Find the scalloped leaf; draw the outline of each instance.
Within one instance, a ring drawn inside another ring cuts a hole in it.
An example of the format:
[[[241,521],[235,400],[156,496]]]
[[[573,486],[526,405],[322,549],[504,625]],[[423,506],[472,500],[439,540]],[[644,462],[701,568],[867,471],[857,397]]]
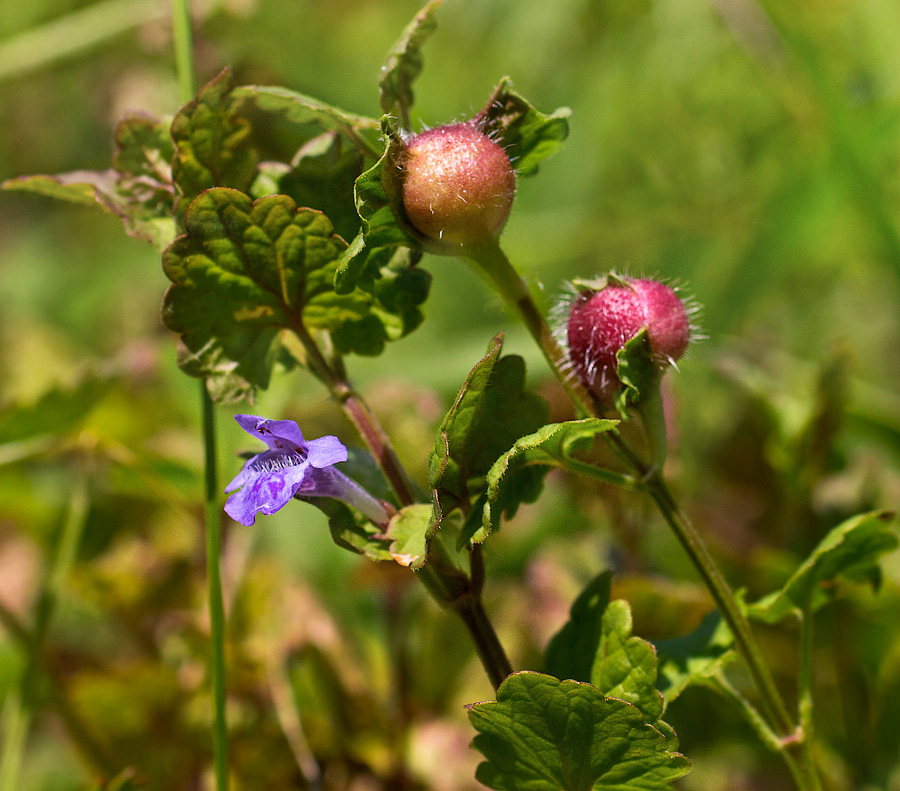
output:
[[[397,115],[404,123],[405,128],[409,129],[409,113],[414,101],[412,85],[421,72],[423,64],[421,47],[436,29],[437,25],[433,15],[444,0],[431,0],[417,14],[404,30],[400,37],[390,50],[381,70],[381,76],[379,81],[380,104],[384,113]]]
[[[175,238],[175,223],[173,218],[174,194],[170,165],[173,152],[168,123],[143,114],[131,114],[122,119],[116,129],[116,143],[112,168],[96,171],[82,170],[59,174],[26,176],[8,180],[2,184],[3,189],[29,192],[82,205],[97,206],[121,219],[128,235],[150,242],[158,250],[164,249]]]
[[[346,243],[335,234],[328,218],[320,212],[298,207],[290,197],[277,194],[254,201],[240,191],[215,187],[198,196],[185,213],[186,232],[163,253],[163,268],[173,284],[167,291],[163,307],[164,324],[181,335],[184,351],[179,363],[189,374],[208,378],[213,395],[226,399],[252,395],[253,389],[267,386],[274,363],[293,364],[283,345],[285,331],[329,330],[348,344],[341,351],[377,352],[397,328],[388,328],[382,320],[389,313],[382,307],[373,313],[374,297],[362,291],[340,296],[332,290],[333,274]],[[366,347],[358,351],[350,346],[355,337],[347,326],[362,325]]]
[[[256,156],[250,144],[250,123],[236,114],[241,100],[232,93],[233,80],[231,70],[226,68],[198,92],[196,98],[179,110],[172,122],[171,133],[176,150],[172,165],[173,178],[180,194],[179,213],[183,213],[194,198],[205,190],[215,187],[230,187],[247,193],[256,175]]]
[[[534,433],[518,439],[511,449],[498,458],[487,473],[487,500],[483,509],[483,524],[484,536],[499,525],[502,517],[511,518],[521,503],[533,502],[540,492],[540,482],[550,467],[559,467],[604,480],[618,476],[578,460],[574,455],[579,451],[589,449],[599,434],[614,429],[618,421],[608,419],[589,418],[581,420],[546,425]]]
[[[476,770],[477,781],[497,791],[654,791],[668,788],[671,783],[689,771],[690,763],[686,757],[669,749],[666,737],[658,730],[646,724],[639,709],[622,700],[606,697],[596,687],[577,681],[562,681],[543,674],[523,672],[511,675],[498,688],[496,701],[475,704],[469,707],[469,719],[479,733],[472,743],[487,758]]]
[[[896,533],[889,525],[894,515],[886,511],[875,511],[856,516],[844,522],[829,532],[782,588],[748,607],[748,614],[755,619],[771,624],[776,623],[791,614],[801,615],[809,610],[814,611],[825,605],[834,595],[832,583],[842,578],[851,579],[870,578],[881,556],[897,548],[899,542]]]
[[[543,423],[547,414],[547,403],[535,394],[525,391],[525,363],[516,355],[501,357],[503,334],[492,339],[488,352],[469,374],[454,403],[441,423],[429,464],[431,485],[434,495],[437,519],[458,507],[465,508],[485,491],[485,476],[497,458],[509,444],[524,432],[532,431]],[[459,540],[464,543],[474,537],[464,530]],[[481,528],[475,521],[475,530]]]
[[[734,647],[734,637],[718,612],[714,611],[708,614],[697,628],[690,634],[656,643],[658,659],[658,688],[662,692],[666,707],[679,696],[689,686],[719,675],[729,663],[737,657]]]
[[[576,600],[570,611],[570,619],[548,645],[545,669],[554,676],[592,683],[606,695],[626,700],[641,709],[649,723],[655,723],[663,712],[663,698],[656,688],[657,662],[654,647],[646,641],[631,636],[632,624],[630,606],[623,600],[610,601],[611,572],[604,572],[594,579]]]
[[[538,111],[520,94],[513,89],[511,80],[507,76],[497,86],[488,102],[475,119],[480,128],[504,147],[518,174],[527,177],[537,173],[540,163],[557,152],[562,146],[569,133],[568,118],[571,113],[570,108],[559,108],[551,114],[545,114]]]

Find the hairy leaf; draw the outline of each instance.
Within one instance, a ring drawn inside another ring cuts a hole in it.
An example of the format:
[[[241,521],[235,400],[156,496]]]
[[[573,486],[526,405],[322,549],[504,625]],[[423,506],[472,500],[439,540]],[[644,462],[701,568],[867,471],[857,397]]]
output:
[[[483,511],[483,528],[487,532],[500,525],[501,515],[511,519],[521,502],[533,502],[540,492],[540,481],[549,467],[560,467],[605,480],[613,474],[587,464],[577,459],[574,454],[591,446],[596,436],[615,427],[619,421],[594,418],[547,425],[536,432],[522,437],[492,465],[487,475],[487,499]]]
[[[673,701],[690,685],[720,674],[726,665],[736,658],[733,636],[718,612],[712,612],[704,618],[698,628],[690,634],[656,643],[658,658],[658,687],[663,694],[666,707]]]
[[[412,85],[420,73],[423,65],[421,47],[436,29],[435,12],[444,0],[432,0],[422,8],[404,30],[397,42],[392,47],[382,68],[379,83],[381,109],[386,113],[397,115],[403,122],[405,127],[409,129],[409,112],[414,100]]]
[[[530,176],[536,173],[541,162],[558,151],[568,135],[568,118],[571,112],[568,108],[561,108],[548,115],[539,112],[523,97],[513,89],[509,78],[504,78],[497,87],[485,107],[475,119],[476,124],[487,134],[500,143],[506,151],[519,175]]]
[[[853,579],[870,574],[882,555],[898,547],[897,534],[888,526],[894,515],[885,511],[875,511],[853,517],[833,529],[822,541],[782,588],[749,606],[749,615],[766,623],[776,623],[788,615],[804,613],[810,608],[814,611],[828,602],[831,594],[831,584],[840,578]]]
[[[683,755],[669,750],[666,737],[658,730],[646,724],[638,708],[618,699],[605,697],[601,691],[589,684],[568,680],[562,681],[547,675],[524,672],[509,676],[497,690],[497,701],[475,704],[469,708],[470,721],[479,732],[472,744],[488,759],[477,768],[476,779],[490,788],[500,791],[654,791],[667,788],[669,784],[689,771],[690,763]]]
[[[657,661],[652,644],[631,635],[631,613],[627,602],[620,600],[610,602],[610,572],[604,572],[594,579],[576,600],[571,609],[570,619],[548,645],[545,669],[554,676],[592,683],[608,696],[621,698],[639,707],[649,723],[656,723],[662,712],[662,697],[656,689]]]
[[[285,331],[305,332],[314,328],[336,332],[358,323],[366,327],[366,343],[379,346],[390,335],[380,317],[388,312],[372,313],[374,297],[361,291],[339,296],[332,289],[333,274],[345,244],[335,233],[327,217],[319,212],[298,207],[288,196],[276,195],[254,201],[237,190],[218,188],[205,191],[192,202],[185,215],[186,232],[163,253],[164,270],[172,282],[164,300],[163,317],[167,327],[181,334],[185,352],[179,364],[190,374],[210,379],[211,392],[225,399],[251,394],[254,388],[267,386],[272,367],[278,361],[291,364],[283,346]]]

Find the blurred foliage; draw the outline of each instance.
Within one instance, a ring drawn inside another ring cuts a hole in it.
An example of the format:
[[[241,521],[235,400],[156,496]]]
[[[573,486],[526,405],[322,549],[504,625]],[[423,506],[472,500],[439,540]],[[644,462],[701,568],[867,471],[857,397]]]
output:
[[[416,85],[416,126],[471,116],[505,73],[538,108],[572,107],[570,139],[535,179],[523,180],[504,239],[510,257],[554,299],[566,280],[611,268],[679,280],[703,305],[702,330],[708,337],[669,379],[674,431],[669,461],[676,487],[735,584],[753,598],[787,583],[795,567],[832,527],[860,511],[897,505],[900,493],[900,73],[900,6],[891,0],[781,4],[751,0],[493,0],[477,3],[445,0]],[[195,386],[175,366],[175,343],[158,318],[166,277],[152,248],[123,234],[118,220],[40,197],[0,192],[0,615],[0,693],[8,700],[23,671],[20,639],[52,560],[75,481],[87,471],[90,500],[81,549],[47,637],[23,790],[209,788],[209,711],[199,490],[201,454]],[[323,515],[297,505],[252,531],[230,526],[224,539],[235,789],[364,789],[474,789],[475,754],[462,704],[493,695],[458,625],[423,598],[405,569],[368,563],[334,547]],[[552,472],[542,502],[526,506],[487,547],[489,601],[516,666],[534,667],[578,594],[599,572],[611,567],[613,596],[631,602],[634,634],[655,642],[693,633],[712,606],[650,505],[630,493]],[[117,121],[130,109],[171,117],[178,109],[167,19],[149,6],[146,20],[61,57],[50,30],[43,61],[24,63],[9,44],[91,4],[37,0],[9,6],[0,19],[0,178],[108,166]],[[364,115],[379,115],[378,78],[383,56],[420,4],[416,0],[221,0],[197,5],[196,43],[202,82],[230,64],[237,84],[280,84]],[[425,258],[434,280],[422,328],[375,359],[354,360],[351,371],[422,485],[439,420],[490,337],[507,328],[505,352],[522,355],[556,422],[573,418],[536,352],[480,280],[453,259]],[[896,735],[900,705],[900,568],[895,555],[886,561],[879,592],[850,583],[849,597],[823,610],[817,621],[815,686],[823,762],[833,789],[900,788]],[[695,769],[680,784],[684,789],[781,788],[782,772],[734,713],[704,689],[690,689],[665,711]],[[334,432],[353,445],[353,432],[315,383],[297,372],[277,378],[255,410],[296,419],[311,436]],[[790,697],[794,635],[789,622],[763,632],[764,647]],[[243,441],[228,415],[221,414],[222,462],[228,479]]]

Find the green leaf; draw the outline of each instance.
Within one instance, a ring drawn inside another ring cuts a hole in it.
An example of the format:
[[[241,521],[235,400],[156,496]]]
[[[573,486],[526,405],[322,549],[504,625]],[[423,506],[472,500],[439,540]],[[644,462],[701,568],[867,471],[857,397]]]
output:
[[[610,601],[610,572],[605,572],[592,581],[573,604],[569,620],[547,647],[546,670],[557,677],[590,682],[608,696],[626,700],[641,709],[648,723],[655,723],[663,713],[662,697],[656,688],[657,664],[655,650],[651,644],[631,635],[632,624],[630,607],[624,600]]]
[[[437,518],[460,506],[467,510],[471,500],[484,492],[486,484],[484,477],[498,456],[519,436],[540,426],[546,418],[547,406],[541,397],[525,391],[525,366],[522,358],[515,356],[501,357],[502,335],[498,335],[492,341],[488,352],[469,374],[454,403],[441,423],[430,459],[430,483],[434,492]],[[459,540],[464,543],[473,537],[464,532]]]
[[[421,47],[437,28],[434,13],[444,0],[430,0],[417,14],[404,30],[400,37],[390,50],[381,71],[379,82],[380,102],[383,111],[388,114],[396,114],[401,120],[405,129],[410,130],[409,113],[414,101],[412,85],[420,73],[423,65]]]
[[[629,405],[638,404],[647,398],[653,398],[654,393],[658,392],[661,378],[661,372],[651,350],[646,328],[642,328],[636,335],[626,342],[617,354],[617,375],[624,386],[617,399],[617,406],[621,414],[625,414]]]
[[[885,511],[875,511],[853,517],[833,529],[820,543],[781,589],[749,606],[748,612],[751,617],[766,623],[776,623],[791,613],[801,615],[809,610],[815,611],[828,602],[833,594],[833,583],[841,578],[854,579],[870,574],[880,557],[898,546],[897,534],[887,525],[893,520],[893,514]]]
[[[727,664],[736,658],[733,636],[718,612],[714,611],[707,615],[696,630],[690,634],[656,643],[658,659],[658,687],[663,694],[666,706],[676,699],[688,686],[719,675]]]
[[[230,69],[226,69],[199,91],[195,99],[179,110],[172,123],[171,134],[176,149],[172,167],[174,181],[181,196],[180,211],[183,212],[193,199],[202,192],[213,187],[231,187],[244,192],[248,191],[256,174],[256,158],[249,140],[250,126],[247,120],[236,115],[241,100],[232,95],[232,75]]]
[[[54,175],[26,176],[4,182],[3,189],[26,191],[78,204],[97,206],[121,219],[129,235],[152,243],[156,249],[163,250],[175,237],[175,225],[173,217],[174,194],[170,166],[172,151],[168,124],[148,116],[135,114],[125,117],[117,126],[113,168],[99,171],[83,170]]]
[[[530,176],[536,173],[541,162],[558,151],[568,135],[568,118],[571,112],[568,108],[560,108],[548,115],[538,111],[523,97],[513,89],[509,78],[504,78],[499,84],[485,107],[474,120],[481,130],[500,143],[507,152],[519,175]]]
[[[225,399],[252,395],[254,388],[267,386],[274,363],[292,364],[284,346],[286,331],[326,330],[334,332],[359,322],[367,328],[366,343],[383,344],[389,333],[380,319],[372,313],[373,296],[359,291],[339,297],[332,289],[333,274],[346,243],[334,233],[329,219],[319,212],[298,207],[288,196],[276,195],[254,201],[236,189],[216,188],[205,191],[192,202],[185,215],[186,231],[163,254],[163,267],[172,283],[163,302],[164,324],[181,335],[184,351],[179,363],[189,374],[209,379],[211,393]]]
[[[536,432],[518,439],[511,449],[498,458],[487,473],[487,500],[483,512],[483,528],[487,532],[500,525],[501,515],[511,519],[521,502],[534,502],[540,491],[540,481],[549,467],[559,467],[603,480],[619,481],[620,476],[595,467],[577,459],[575,454],[591,447],[596,436],[615,427],[619,421],[594,418],[547,425]]]
[[[472,744],[488,759],[477,768],[476,779],[490,788],[500,791],[654,791],[665,788],[689,771],[690,763],[683,755],[669,750],[666,737],[658,730],[646,724],[638,708],[621,700],[605,697],[601,691],[591,685],[570,680],[562,681],[542,674],[523,672],[508,677],[497,690],[497,701],[476,704],[468,708],[470,721],[479,732]]]
[[[398,564],[415,569],[421,568],[425,562],[429,543],[437,526],[433,518],[433,506],[426,504],[415,504],[401,509],[390,521],[386,535],[391,540],[390,555]]]

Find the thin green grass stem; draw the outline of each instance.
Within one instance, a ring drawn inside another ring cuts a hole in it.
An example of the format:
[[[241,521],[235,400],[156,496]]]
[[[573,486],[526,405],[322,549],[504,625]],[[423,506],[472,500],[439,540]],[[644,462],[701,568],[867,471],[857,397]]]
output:
[[[106,0],[88,7],[71,12],[40,26],[17,34],[0,43],[0,83],[55,64],[88,51],[119,35],[155,19],[163,19],[167,10],[162,0]]]
[[[226,687],[225,652],[225,616],[220,572],[221,554],[221,514],[217,468],[217,456],[214,405],[203,380],[201,382],[204,448],[205,452],[205,510],[208,590],[211,642],[211,680],[214,706],[213,739],[216,791],[228,791],[227,758]]]
[[[48,629],[75,561],[89,510],[90,458],[83,454],[76,461],[75,475],[62,529],[56,545],[56,552],[50,570],[38,595],[30,638],[26,643],[25,667],[17,689],[8,696],[3,714],[3,750],[0,756],[0,791],[20,791],[20,771],[23,765],[32,715],[39,701],[43,649]]]
[[[221,545],[222,513],[219,500],[220,490],[218,479],[215,409],[204,380],[200,381],[200,389],[204,451],[205,487],[205,510],[208,598],[210,625],[210,666],[213,703],[213,725],[212,734],[216,791],[228,791],[228,737],[226,713],[225,614],[221,578]],[[193,54],[190,0],[171,0],[173,41],[181,103],[186,104],[192,100],[196,91],[195,67]]]

